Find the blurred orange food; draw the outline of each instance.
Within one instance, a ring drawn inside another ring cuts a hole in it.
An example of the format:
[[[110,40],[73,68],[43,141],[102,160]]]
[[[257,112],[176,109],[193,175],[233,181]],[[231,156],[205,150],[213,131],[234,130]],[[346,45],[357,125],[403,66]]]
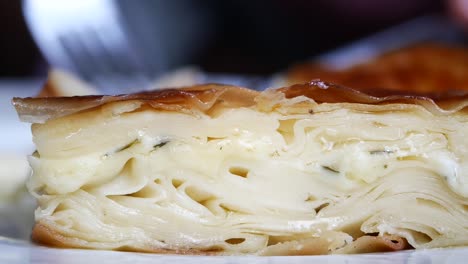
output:
[[[296,83],[301,83],[316,79],[337,83],[346,86],[363,91],[367,91],[375,89],[380,89],[420,93],[438,93],[448,91],[461,90],[468,91],[468,49],[457,47],[444,46],[435,44],[420,44],[382,55],[372,60],[362,64],[356,65],[344,70],[336,70],[330,69],[318,64],[302,64],[292,67],[286,76],[286,81],[288,85]]]

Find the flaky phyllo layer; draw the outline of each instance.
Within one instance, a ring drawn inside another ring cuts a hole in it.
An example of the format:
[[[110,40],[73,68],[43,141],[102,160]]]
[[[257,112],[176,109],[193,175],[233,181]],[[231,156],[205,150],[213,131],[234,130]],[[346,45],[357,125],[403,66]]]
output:
[[[229,105],[229,100],[218,95],[208,103],[200,99],[202,107],[193,107],[189,111],[164,108],[139,99],[107,101],[76,113],[53,117],[32,126],[37,152],[29,158],[35,172],[27,185],[39,202],[33,238],[40,242],[58,246],[162,252],[237,254],[242,253],[269,255],[347,253],[404,249],[408,247],[427,248],[468,245],[468,144],[465,138],[468,131],[468,116],[463,111],[464,105],[445,110],[436,107],[433,102],[401,99],[376,102],[329,102],[291,93],[286,90],[272,90],[260,94],[248,92],[246,103]],[[314,83],[303,89],[326,89],[323,83]],[[224,87],[230,92],[240,88]]]

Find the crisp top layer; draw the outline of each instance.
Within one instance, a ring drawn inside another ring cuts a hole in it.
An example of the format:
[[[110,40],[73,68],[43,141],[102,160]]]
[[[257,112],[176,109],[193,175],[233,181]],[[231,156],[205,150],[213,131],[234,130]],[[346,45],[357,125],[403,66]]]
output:
[[[109,96],[56,97],[52,98],[14,98],[13,103],[22,121],[34,123],[44,123],[45,121],[89,110],[106,105],[112,104],[117,107],[112,111],[126,111],[130,108],[135,109],[144,105],[151,107],[156,110],[182,112],[195,115],[200,114],[216,115],[224,109],[255,106],[259,109],[265,111],[273,111],[280,108],[287,112],[296,111],[308,111],[310,104],[306,98],[311,99],[317,103],[350,103],[361,109],[368,107],[383,105],[393,105],[399,109],[412,107],[416,105],[421,105],[434,114],[440,115],[453,113],[459,111],[465,113],[468,105],[468,92],[461,91],[449,93],[420,94],[380,90],[368,90],[364,93],[356,90],[320,81],[311,81],[311,82],[283,88],[267,90],[263,92],[259,92],[240,87],[212,84],[195,86],[178,89],[169,89],[143,92],[132,94]],[[290,102],[290,98],[295,98],[294,109],[285,109]],[[304,100],[304,104],[296,104],[298,100]]]

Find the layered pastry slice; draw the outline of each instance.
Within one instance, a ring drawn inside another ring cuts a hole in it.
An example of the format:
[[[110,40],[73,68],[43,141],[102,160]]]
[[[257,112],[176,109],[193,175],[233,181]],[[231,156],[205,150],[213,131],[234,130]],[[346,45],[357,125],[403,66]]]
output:
[[[428,97],[414,95],[368,94],[322,82],[314,82],[261,92],[230,86],[210,85],[146,92],[128,95],[49,98],[15,98],[13,102],[22,120],[33,123],[32,132],[37,150],[29,159],[34,172],[28,183],[29,190],[37,198],[36,222],[32,235],[34,241],[51,246],[167,253],[202,254],[241,254],[284,255],[350,253],[463,246],[468,244],[468,95],[463,93]]]

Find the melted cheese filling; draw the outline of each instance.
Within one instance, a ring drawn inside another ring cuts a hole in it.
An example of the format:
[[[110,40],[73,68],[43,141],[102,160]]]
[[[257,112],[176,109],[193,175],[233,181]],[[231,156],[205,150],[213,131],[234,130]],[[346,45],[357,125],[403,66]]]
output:
[[[220,250],[230,252],[253,253],[280,242],[327,235],[330,239],[329,250],[341,247],[364,233],[396,234],[404,237],[415,247],[468,245],[468,205],[467,145],[464,140],[467,130],[467,120],[456,117],[433,116],[422,108],[417,111],[398,111],[373,113],[357,112],[346,108],[334,111],[284,116],[277,113],[265,113],[241,108],[227,111],[214,118],[206,116],[196,117],[183,114],[148,111],[139,111],[115,115],[94,116],[84,123],[50,121],[43,125],[34,125],[34,135],[38,153],[29,159],[35,173],[28,186],[38,199],[40,207],[36,212],[36,220],[50,223],[64,235],[75,237],[94,248],[150,248]]]

